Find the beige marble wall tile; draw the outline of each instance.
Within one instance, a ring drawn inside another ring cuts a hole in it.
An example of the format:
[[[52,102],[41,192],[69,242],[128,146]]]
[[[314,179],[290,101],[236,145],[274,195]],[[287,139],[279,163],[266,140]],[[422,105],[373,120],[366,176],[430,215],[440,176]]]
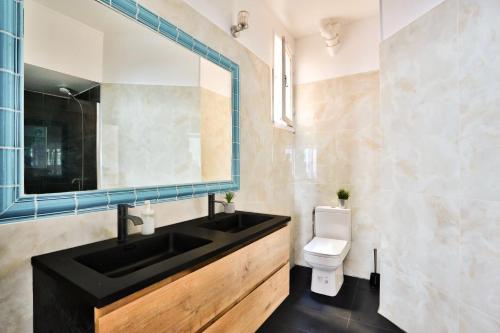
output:
[[[100,111],[103,129],[102,162],[104,173],[99,177],[101,188],[114,188],[179,184],[202,182],[200,145],[201,119],[200,105],[201,104],[200,87],[123,84],[102,84]],[[231,139],[224,138],[227,146]],[[105,131],[111,127],[114,131]],[[117,148],[112,143],[119,143]]]
[[[390,319],[394,323],[408,332],[424,333],[425,332],[458,332],[459,307],[456,299],[437,290],[427,283],[422,283],[420,275],[406,272],[400,271],[395,267],[391,267],[391,275],[387,272],[388,265],[381,273],[381,290],[380,294],[386,301],[380,303],[379,312]],[[390,317],[388,314],[398,313],[398,316]]]
[[[458,195],[460,167],[456,162],[460,156],[457,143],[459,132],[459,119],[458,114],[459,92],[457,78],[458,74],[457,43],[457,1],[447,1],[382,43],[381,54],[381,113],[386,152],[393,161],[391,178],[393,178],[392,186],[399,190],[415,192],[424,192],[436,195]]]
[[[379,312],[410,332],[430,331],[467,332],[494,332],[499,331],[500,289],[496,287],[499,275],[500,257],[500,179],[498,173],[500,166],[499,103],[498,99],[500,63],[496,55],[500,49],[498,15],[500,8],[498,1],[464,0],[448,0],[381,44],[381,120],[384,137],[382,165],[387,170],[383,175],[382,184],[386,200],[390,203],[381,233],[382,287]],[[446,326],[422,327],[423,318],[436,320],[435,315],[447,317]],[[419,302],[427,305],[418,308]]]
[[[460,320],[459,333],[481,332],[488,333],[500,332],[500,321],[498,320],[498,316],[489,316],[478,310],[465,304],[461,303],[460,306]]]
[[[112,222],[112,212],[90,214],[68,218],[59,218],[43,221],[8,224],[0,226],[0,296],[0,332],[32,332],[32,273],[30,260],[32,256],[109,238],[113,236],[115,227]]]
[[[467,304],[493,317],[497,317],[500,312],[500,288],[498,281],[500,274],[500,202],[490,202],[465,199],[461,204],[461,252],[460,297],[463,303]]]
[[[500,60],[498,56],[500,48],[498,16],[500,12],[500,2],[493,0],[460,0],[459,34],[459,44],[465,46],[460,49],[459,56],[461,68],[459,77],[461,98],[460,112],[461,128],[461,135],[460,139],[462,160],[463,186],[462,195],[469,198],[500,201],[500,157],[500,115],[498,111],[500,104],[499,90]]]
[[[436,289],[448,295],[457,295],[459,287],[460,259],[458,255],[460,246],[459,221],[460,214],[457,203],[452,199],[406,192],[389,192],[385,197],[388,211],[385,222],[382,228],[382,250],[381,254],[382,266],[385,262],[383,258],[390,258],[397,267],[401,270],[419,277],[417,281],[421,284],[426,283]]]
[[[458,332],[458,302],[460,263],[460,212],[458,201],[460,179],[459,148],[458,141],[460,132],[458,73],[458,0],[447,0],[381,44],[381,125],[383,134],[382,163],[384,170],[381,182],[383,189],[385,218],[381,227],[381,261],[382,287],[379,312],[407,331],[416,332]]]
[[[231,98],[208,89],[201,88],[200,93],[200,109],[201,117],[200,130],[201,152],[201,180],[205,182],[230,180],[232,175],[231,169],[232,163],[232,127]]]
[[[377,192],[380,186],[380,157],[383,142],[379,118],[379,79],[377,71],[300,85],[296,86],[296,117],[297,121],[295,141],[295,214],[297,222],[294,229],[295,234],[295,244],[294,248],[296,262],[302,265],[307,265],[303,258],[303,247],[312,239],[312,209],[318,205],[337,205],[336,191],[341,187],[349,188],[352,195],[349,203],[352,210],[352,246],[345,262],[344,270],[346,274],[368,278],[373,268],[372,250],[379,245],[378,226],[379,220],[374,211]]]

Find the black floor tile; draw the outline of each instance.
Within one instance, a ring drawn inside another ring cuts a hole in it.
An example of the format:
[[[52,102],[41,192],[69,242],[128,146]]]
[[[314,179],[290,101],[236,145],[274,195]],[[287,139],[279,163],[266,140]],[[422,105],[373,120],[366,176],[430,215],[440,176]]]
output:
[[[358,283],[357,286],[359,289],[366,290],[370,290],[377,291],[376,289],[372,289],[370,286],[370,281],[366,279],[354,278],[355,279],[356,279]]]
[[[343,285],[348,285],[352,286],[357,287],[359,282],[359,281],[363,279],[361,279],[354,277],[344,275],[344,281]]]
[[[290,327],[273,322],[266,322],[255,332],[258,333],[309,333],[313,333],[298,328]]]
[[[327,316],[320,312],[315,310],[295,305],[288,308],[279,309],[283,311],[278,312],[276,316],[272,316],[269,321],[270,327],[285,327],[291,330],[292,328],[301,330],[309,333],[338,332],[347,332],[347,327],[348,319],[332,315]],[[282,331],[287,332],[288,330]]]
[[[372,326],[368,324],[361,322],[350,320],[348,326],[348,332],[357,333],[388,333],[401,332],[400,330],[398,331],[391,330],[383,328]]]
[[[295,265],[290,272],[290,287],[291,291],[310,290],[312,272],[311,268]]]
[[[312,270],[306,267],[296,266],[291,270],[290,285],[290,294],[262,326],[257,332],[262,333],[286,333],[291,332],[302,333],[345,332],[379,332],[383,333],[394,332],[402,332],[399,328],[377,313],[379,301],[379,292],[369,288],[369,281],[348,276],[344,276],[344,283],[340,291],[334,298],[311,292],[310,289]]]
[[[354,303],[351,316],[351,320],[357,321],[365,324],[374,326],[380,328],[396,331],[400,331],[398,327],[384,317],[378,314],[379,299],[379,295],[378,291],[374,290],[370,290],[358,289],[355,296]]]
[[[341,289],[335,297],[332,297],[310,292],[309,291],[311,300],[315,302],[315,304],[321,304],[321,311],[325,314],[329,315],[330,314],[336,315],[348,318],[351,311],[353,307],[356,292],[356,288],[352,286],[347,285],[343,285]]]

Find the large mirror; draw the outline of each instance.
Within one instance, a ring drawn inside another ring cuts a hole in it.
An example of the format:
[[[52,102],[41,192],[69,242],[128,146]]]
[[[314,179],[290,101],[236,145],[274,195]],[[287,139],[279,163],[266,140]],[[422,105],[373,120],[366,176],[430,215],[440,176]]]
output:
[[[231,181],[232,142],[231,95],[231,72],[123,15],[93,0],[24,0],[25,39],[24,43],[24,193],[34,194],[107,189]]]

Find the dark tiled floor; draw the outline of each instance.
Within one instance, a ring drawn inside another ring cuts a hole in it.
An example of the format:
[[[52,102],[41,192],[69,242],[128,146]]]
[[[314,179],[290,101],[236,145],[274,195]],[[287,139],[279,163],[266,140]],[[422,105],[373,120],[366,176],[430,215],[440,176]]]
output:
[[[399,328],[377,313],[379,301],[379,293],[368,286],[370,281],[346,276],[342,287],[336,297],[330,297],[310,292],[311,275],[312,269],[296,265],[291,271],[290,294],[267,321],[263,324],[257,333],[287,333],[298,332],[302,333],[345,332],[379,332],[383,333],[396,332],[403,332]]]

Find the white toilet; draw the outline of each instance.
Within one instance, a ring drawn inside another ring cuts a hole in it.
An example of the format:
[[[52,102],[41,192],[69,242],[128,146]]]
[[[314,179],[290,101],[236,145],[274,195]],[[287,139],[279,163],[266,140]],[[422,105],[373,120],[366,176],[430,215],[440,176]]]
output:
[[[335,296],[340,289],[344,281],[343,270],[343,261],[351,247],[351,213],[350,209],[335,208],[328,206],[319,206],[315,208],[315,217],[313,223],[314,237],[304,248],[304,257],[306,262],[313,268],[311,288],[313,292],[330,296]]]

